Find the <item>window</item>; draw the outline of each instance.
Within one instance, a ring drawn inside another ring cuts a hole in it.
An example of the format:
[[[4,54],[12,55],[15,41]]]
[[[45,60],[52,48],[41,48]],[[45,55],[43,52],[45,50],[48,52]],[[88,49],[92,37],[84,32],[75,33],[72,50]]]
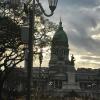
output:
[[[55,80],[54,83],[54,88],[56,88],[61,89],[62,87],[62,81],[60,80]]]

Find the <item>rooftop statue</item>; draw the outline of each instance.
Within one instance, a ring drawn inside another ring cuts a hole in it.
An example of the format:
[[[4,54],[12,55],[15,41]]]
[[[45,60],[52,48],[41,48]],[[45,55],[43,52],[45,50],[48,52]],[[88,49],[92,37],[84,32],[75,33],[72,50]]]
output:
[[[71,64],[74,65],[75,64],[74,61],[75,63],[75,59],[72,53],[71,60]]]

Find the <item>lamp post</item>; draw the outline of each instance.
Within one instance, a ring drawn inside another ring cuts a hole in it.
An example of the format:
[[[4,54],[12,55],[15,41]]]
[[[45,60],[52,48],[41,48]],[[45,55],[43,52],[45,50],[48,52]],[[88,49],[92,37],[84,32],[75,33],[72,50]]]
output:
[[[34,31],[35,33],[34,29],[35,17],[35,2],[37,2],[37,3],[44,15],[48,17],[52,16],[54,11],[56,8],[58,0],[48,0],[49,4],[49,7],[51,11],[51,15],[50,13],[49,15],[45,13],[45,11],[42,6],[40,2],[38,1],[40,0],[33,0],[32,6],[28,8],[30,9],[28,10],[27,8],[23,8],[26,10],[26,14],[28,11],[29,17],[29,29],[28,44],[28,58],[27,73],[27,93],[26,100],[31,100],[31,81],[32,75],[30,74],[32,74],[33,60],[33,46],[35,37],[34,36]]]

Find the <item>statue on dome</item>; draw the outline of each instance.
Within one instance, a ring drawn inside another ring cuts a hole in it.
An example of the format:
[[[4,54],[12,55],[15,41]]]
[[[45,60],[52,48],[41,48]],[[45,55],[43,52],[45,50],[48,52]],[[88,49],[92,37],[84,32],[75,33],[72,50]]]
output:
[[[71,60],[71,64],[74,65],[75,64],[74,61],[75,63],[75,59],[72,53]]]

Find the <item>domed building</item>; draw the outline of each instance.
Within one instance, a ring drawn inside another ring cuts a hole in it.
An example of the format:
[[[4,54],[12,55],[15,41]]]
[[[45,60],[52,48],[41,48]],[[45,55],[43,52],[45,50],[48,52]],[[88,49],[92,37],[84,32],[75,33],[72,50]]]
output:
[[[58,95],[60,94],[60,96],[62,91],[63,94],[63,92],[65,93],[73,90],[77,91],[75,90],[80,90],[80,88],[78,84],[76,83],[75,78],[75,74],[76,70],[75,72],[74,62],[75,60],[73,54],[70,61],[69,58],[69,49],[68,38],[66,33],[63,29],[61,19],[59,25],[58,29],[54,35],[52,40],[51,49],[51,57],[49,63],[49,70],[50,80],[52,83],[52,87],[53,85],[55,92],[56,90],[55,94],[56,93],[59,91],[60,91],[60,93],[58,93]]]
[[[75,65],[74,64],[74,57],[72,57],[73,59],[72,58],[73,61],[69,61],[69,48],[68,39],[67,35],[63,29],[61,20],[60,19],[59,27],[55,34],[54,35],[52,40],[51,49],[51,58],[49,63],[49,67],[52,68],[56,67],[55,68],[57,67],[55,66],[62,67],[60,68],[65,70],[63,71],[69,71],[67,70],[73,69],[70,71],[74,70],[73,71],[75,70],[74,66],[71,66],[70,69],[69,69],[67,65]],[[59,69],[58,67],[57,69]]]

